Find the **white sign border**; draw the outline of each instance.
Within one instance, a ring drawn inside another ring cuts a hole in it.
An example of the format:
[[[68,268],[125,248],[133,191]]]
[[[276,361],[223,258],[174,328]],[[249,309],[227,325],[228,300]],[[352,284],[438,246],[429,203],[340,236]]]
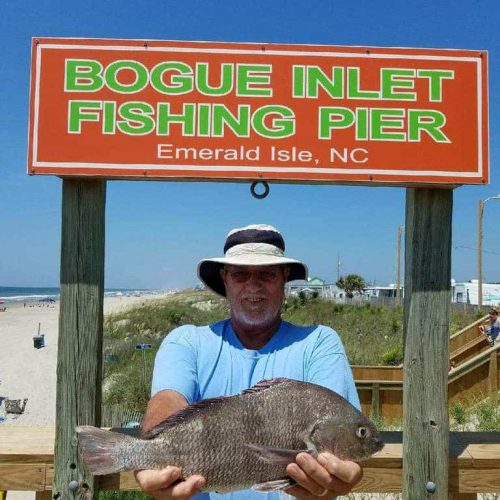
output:
[[[335,57],[391,59],[408,59],[471,62],[476,63],[477,85],[477,109],[478,155],[476,172],[445,171],[435,170],[431,171],[411,170],[385,170],[342,168],[280,167],[249,166],[179,165],[141,164],[92,163],[72,162],[46,162],[38,161],[38,127],[40,78],[43,49],[56,49],[67,50],[72,49],[129,51],[142,49],[138,46],[108,45],[87,45],[39,43],[37,47],[36,60],[36,76],[34,96],[34,105],[32,151],[32,162],[33,168],[42,167],[49,167],[55,169],[79,169],[83,168],[96,169],[146,170],[177,171],[175,170],[196,171],[272,173],[313,173],[355,175],[365,174],[376,176],[448,177],[483,178],[482,121],[482,59],[473,57],[399,54],[379,54],[370,50],[366,55],[362,53],[279,50],[236,49],[185,47],[166,47],[148,46],[147,51],[168,52],[203,53],[234,54],[302,56],[308,54],[321,57]]]

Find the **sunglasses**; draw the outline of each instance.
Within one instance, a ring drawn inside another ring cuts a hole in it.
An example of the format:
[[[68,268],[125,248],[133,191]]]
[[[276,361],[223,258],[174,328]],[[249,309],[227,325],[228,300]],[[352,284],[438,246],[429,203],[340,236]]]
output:
[[[264,270],[253,271],[241,270],[228,270],[224,271],[236,282],[241,283],[247,282],[253,274],[259,281],[268,282],[275,282],[282,275],[282,271],[277,269],[266,269]]]

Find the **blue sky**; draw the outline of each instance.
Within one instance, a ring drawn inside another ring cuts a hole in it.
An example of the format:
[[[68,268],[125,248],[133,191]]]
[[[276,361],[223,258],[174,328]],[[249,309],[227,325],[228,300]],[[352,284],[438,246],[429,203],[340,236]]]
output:
[[[31,42],[33,36],[192,40],[478,49],[489,51],[490,186],[465,186],[454,190],[452,275],[458,282],[477,277],[477,201],[500,193],[499,148],[500,82],[500,3],[496,0],[476,2],[463,0],[426,2],[416,0],[396,1],[232,1],[82,1],[76,2],[3,0],[0,5],[0,30],[2,42],[0,62],[0,286],[58,286],[59,280],[61,206],[62,181],[58,177],[28,176],[26,170],[29,73]],[[302,259],[309,265],[311,276],[319,276],[329,281],[335,281],[337,254],[341,254],[342,274],[355,273],[379,284],[394,282],[397,226],[404,223],[405,188],[292,185],[271,185],[270,195],[264,200],[256,200],[250,196],[249,184],[108,181],[107,189],[106,222],[106,287],[175,288],[196,285],[195,266],[202,257],[220,255],[227,230],[254,222],[275,224],[285,236],[288,255]],[[500,201],[491,201],[486,204],[484,223],[484,280],[500,282]]]

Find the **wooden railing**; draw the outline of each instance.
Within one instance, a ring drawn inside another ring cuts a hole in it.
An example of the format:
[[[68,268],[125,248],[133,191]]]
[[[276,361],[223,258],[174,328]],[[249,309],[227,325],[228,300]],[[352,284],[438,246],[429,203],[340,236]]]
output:
[[[465,402],[484,396],[497,394],[500,387],[500,343],[491,348],[485,335],[479,331],[479,327],[489,317],[485,316],[450,337],[450,367],[453,361],[453,365],[449,373],[449,406]],[[402,415],[403,385],[403,367],[399,365],[390,367],[374,366],[353,366],[352,371],[360,398],[363,411],[369,415],[380,415],[388,422],[401,419]]]
[[[54,473],[54,458],[53,454],[55,430],[51,427],[26,427],[5,425],[0,428],[0,490],[21,490],[37,492],[37,500],[49,499]],[[461,499],[475,498],[478,493],[500,492],[500,433],[450,433],[450,461],[449,490],[450,498]],[[386,444],[382,450],[363,464],[364,473],[361,482],[356,486],[355,491],[377,493],[400,492],[402,488],[402,432],[383,432],[383,439]],[[135,491],[139,489],[132,472],[103,476],[100,482],[100,489],[105,490]]]

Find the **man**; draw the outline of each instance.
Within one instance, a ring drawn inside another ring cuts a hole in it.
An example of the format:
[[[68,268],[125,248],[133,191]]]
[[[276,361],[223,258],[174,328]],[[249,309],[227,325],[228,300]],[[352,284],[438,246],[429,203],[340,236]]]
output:
[[[500,333],[500,326],[499,313],[498,308],[492,307],[489,312],[489,324],[479,326],[481,332],[489,337],[489,342],[491,346],[494,346],[497,339]]]
[[[148,430],[176,411],[201,399],[236,394],[264,379],[283,377],[311,382],[325,386],[339,393],[359,408],[360,404],[342,344],[337,334],[330,328],[320,325],[300,327],[281,320],[281,309],[284,299],[284,286],[287,281],[307,278],[307,267],[301,262],[284,256],[285,244],[281,235],[274,227],[267,225],[251,225],[230,231],[227,237],[222,258],[205,259],[198,265],[198,275],[208,288],[227,298],[230,308],[230,318],[210,326],[198,327],[188,325],[175,329],[164,340],[157,354],[153,375],[152,394],[143,423],[143,430]],[[300,498],[329,498],[349,492],[361,477],[361,467],[354,462],[342,461],[330,454],[322,453],[316,459],[303,452],[287,468],[287,474],[298,483],[287,490],[287,494]],[[179,483],[181,471],[173,466],[159,471],[146,470],[136,472],[136,479],[143,490],[150,495],[162,499],[188,499],[195,495],[196,499],[216,499],[222,496],[215,493],[198,493],[206,481],[200,476],[193,476]],[[250,489],[225,495],[224,499],[279,499],[281,494],[275,492],[264,494]]]

